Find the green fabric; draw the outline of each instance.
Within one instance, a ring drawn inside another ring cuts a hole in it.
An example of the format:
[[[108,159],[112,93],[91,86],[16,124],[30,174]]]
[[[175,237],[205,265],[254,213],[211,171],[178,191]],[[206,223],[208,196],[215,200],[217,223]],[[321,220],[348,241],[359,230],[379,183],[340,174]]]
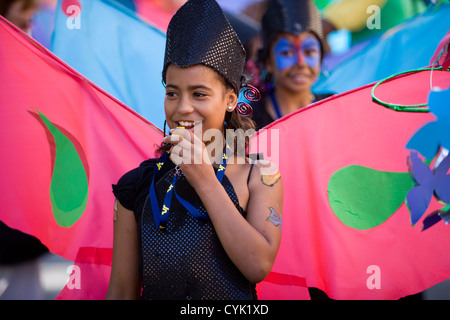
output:
[[[82,162],[74,146],[70,140],[44,115],[41,112],[37,111],[40,117],[49,131],[53,136],[56,148],[54,164],[50,187],[50,198],[53,214],[56,221],[61,227],[70,227],[79,219],[84,212],[87,204],[88,194],[88,179]]]
[[[353,228],[363,230],[369,229],[378,226],[387,220],[390,216],[396,212],[403,203],[409,190],[414,187],[414,183],[409,173],[388,172],[380,171],[361,166],[351,165],[342,168],[335,172],[330,179],[328,185],[328,191],[329,203],[335,215],[346,225]]]
[[[326,6],[335,1],[336,0],[314,0],[315,3],[318,9],[321,11],[324,9],[325,9]]]

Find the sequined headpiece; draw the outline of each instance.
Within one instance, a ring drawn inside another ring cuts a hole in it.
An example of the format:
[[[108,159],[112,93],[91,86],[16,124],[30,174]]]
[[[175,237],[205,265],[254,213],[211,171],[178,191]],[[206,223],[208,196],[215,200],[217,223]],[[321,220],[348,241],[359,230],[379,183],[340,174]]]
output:
[[[212,68],[224,77],[232,85],[236,92],[239,92],[243,84],[243,72],[246,56],[245,50],[236,33],[225,16],[221,8],[215,0],[189,0],[178,10],[171,20],[168,27],[167,34],[165,57],[163,72],[163,82],[166,78],[166,72],[168,65],[172,63],[179,67],[187,67],[199,64],[203,64]]]
[[[314,33],[321,43],[323,49],[323,34],[321,14],[312,0],[269,0],[267,10],[262,19],[262,27],[264,46],[268,47],[272,39],[280,32],[287,32],[299,35],[301,32],[308,31]]]

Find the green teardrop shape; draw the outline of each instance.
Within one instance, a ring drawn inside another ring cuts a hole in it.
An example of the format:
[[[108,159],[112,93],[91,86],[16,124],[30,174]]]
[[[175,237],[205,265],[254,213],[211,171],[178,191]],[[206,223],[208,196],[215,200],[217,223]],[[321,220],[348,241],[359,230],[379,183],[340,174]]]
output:
[[[414,182],[408,172],[390,172],[380,171],[362,166],[352,165],[341,168],[335,172],[330,179],[328,185],[328,193],[329,203],[335,215],[346,225],[355,229],[364,230],[370,229],[383,223],[396,212],[403,203],[409,190],[414,187]]]
[[[54,139],[56,148],[54,165],[50,187],[50,198],[53,214],[56,221],[61,227],[71,227],[81,217],[85,210],[88,198],[88,181],[86,171],[74,145],[47,117],[37,110],[36,110]]]

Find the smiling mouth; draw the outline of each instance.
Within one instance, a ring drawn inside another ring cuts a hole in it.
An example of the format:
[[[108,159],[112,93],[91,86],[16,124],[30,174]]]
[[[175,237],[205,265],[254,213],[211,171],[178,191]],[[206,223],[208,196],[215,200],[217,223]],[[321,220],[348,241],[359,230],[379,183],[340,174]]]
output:
[[[290,76],[290,79],[295,82],[300,83],[304,83],[309,81],[310,79],[311,78],[307,75],[303,74],[294,74]]]
[[[289,75],[293,78],[309,78],[311,77],[307,74],[301,73],[298,73],[294,74]]]
[[[199,124],[203,123],[201,122],[203,121],[177,121],[176,123],[178,127],[183,127],[188,130],[193,128]]]

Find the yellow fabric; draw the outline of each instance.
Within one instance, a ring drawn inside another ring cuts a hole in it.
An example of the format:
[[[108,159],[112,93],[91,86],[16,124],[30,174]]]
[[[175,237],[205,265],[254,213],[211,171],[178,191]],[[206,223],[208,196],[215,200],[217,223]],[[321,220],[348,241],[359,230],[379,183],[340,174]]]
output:
[[[380,7],[380,9],[386,4],[387,0],[344,0],[332,3],[327,6],[324,11],[324,15],[325,19],[338,29],[347,29],[351,32],[361,30],[366,24],[366,20],[371,15],[367,13],[367,8],[372,5],[376,5]]]

